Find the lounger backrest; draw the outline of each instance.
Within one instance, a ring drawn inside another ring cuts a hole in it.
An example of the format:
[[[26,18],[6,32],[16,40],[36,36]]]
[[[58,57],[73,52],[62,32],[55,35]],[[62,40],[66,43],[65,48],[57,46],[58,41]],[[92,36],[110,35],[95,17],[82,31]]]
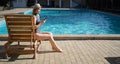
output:
[[[33,15],[21,15],[17,14],[19,15],[16,14],[14,15],[5,15],[5,18],[8,30],[9,38],[10,41],[34,41],[35,39],[34,35],[35,33],[35,25],[34,27],[35,23],[34,25],[34,19]]]

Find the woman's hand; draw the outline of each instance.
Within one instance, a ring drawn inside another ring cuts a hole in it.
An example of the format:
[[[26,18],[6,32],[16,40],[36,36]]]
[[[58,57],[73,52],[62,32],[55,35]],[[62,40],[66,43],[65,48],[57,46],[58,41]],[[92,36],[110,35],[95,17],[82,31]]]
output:
[[[46,21],[46,19],[43,19],[41,23],[40,21],[41,25],[45,23]]]
[[[43,20],[44,24],[46,22],[46,18],[44,18]]]
[[[44,19],[37,25],[36,26],[36,30],[38,28],[46,22],[46,19]]]

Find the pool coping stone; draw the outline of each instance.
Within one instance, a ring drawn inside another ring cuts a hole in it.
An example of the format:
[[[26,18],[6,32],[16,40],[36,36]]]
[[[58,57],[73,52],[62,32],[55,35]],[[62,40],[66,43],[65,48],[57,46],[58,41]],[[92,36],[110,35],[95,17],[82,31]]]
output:
[[[53,35],[55,40],[120,40],[120,35],[118,34],[111,34],[107,35]],[[8,40],[8,35],[0,35],[0,41],[7,40]]]

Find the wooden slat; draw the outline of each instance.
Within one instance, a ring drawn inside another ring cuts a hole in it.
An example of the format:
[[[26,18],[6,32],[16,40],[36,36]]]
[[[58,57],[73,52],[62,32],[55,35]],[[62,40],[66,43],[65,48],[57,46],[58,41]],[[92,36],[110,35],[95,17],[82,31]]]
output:
[[[11,32],[31,32],[32,30],[31,29],[27,30],[26,30],[22,29],[24,30],[20,29],[22,30],[18,29],[10,29]]]
[[[9,35],[12,37],[22,37],[25,38],[33,36],[31,35]]]
[[[11,29],[13,31],[24,31],[24,30],[28,31],[32,31],[32,28],[30,27],[9,27],[9,29]]]
[[[31,25],[31,22],[23,21],[18,21],[20,22],[16,21],[8,21],[8,24],[11,25]]]
[[[28,30],[23,29],[19,29],[15,28],[14,29],[10,29],[10,31],[19,31],[17,32],[21,31],[19,32],[24,31],[25,31],[28,32],[26,31],[30,32],[33,30],[30,28],[25,28]]]
[[[7,19],[5,20],[10,21],[31,21],[31,17],[7,17]]]
[[[18,36],[22,35],[26,35],[24,36],[31,35],[31,33],[11,33],[11,35],[20,35]]]
[[[9,17],[15,17],[13,16],[18,17],[31,17],[33,15],[29,15],[17,14],[7,14],[4,16]]]
[[[29,45],[10,45],[12,46],[8,48],[10,49],[17,48],[15,49],[20,48],[31,48],[33,46]]]
[[[31,23],[24,22],[22,23],[7,23],[10,25],[30,25]]]
[[[34,52],[34,50],[11,50],[13,51],[10,50],[6,51],[10,54],[14,53],[17,54],[33,54]]]
[[[30,33],[11,33],[13,34],[9,34],[14,37],[15,36],[29,36],[33,34]]]
[[[30,26],[8,26],[8,28],[14,30],[12,29],[17,30],[19,29],[20,30],[31,30],[33,28]]]
[[[11,39],[14,40],[25,40],[25,39],[29,40],[27,39],[31,40],[32,39],[31,36],[33,35],[19,35],[21,36],[14,35],[10,35]]]
[[[32,26],[28,25],[17,25],[19,24],[15,25],[16,24],[12,25],[8,25],[8,29],[10,27],[22,27],[20,28],[24,27],[28,28],[31,27],[32,29]]]
[[[18,30],[19,29],[23,29],[21,30],[25,29],[23,30],[29,30],[30,29],[31,31],[32,27],[33,26],[25,25],[9,25],[8,28],[13,30],[14,29]]]
[[[30,39],[20,39],[22,40],[18,39],[12,39],[9,41],[19,42],[17,41],[24,42],[30,42]]]
[[[15,37],[10,37],[13,39],[31,39],[31,37],[29,36],[19,36]]]
[[[25,28],[29,27],[33,27],[30,25],[23,25],[25,26],[21,25],[17,25],[13,24],[15,25],[10,25],[7,27],[27,27]]]
[[[10,34],[27,34],[28,32],[28,34],[32,32],[30,31],[11,31]]]

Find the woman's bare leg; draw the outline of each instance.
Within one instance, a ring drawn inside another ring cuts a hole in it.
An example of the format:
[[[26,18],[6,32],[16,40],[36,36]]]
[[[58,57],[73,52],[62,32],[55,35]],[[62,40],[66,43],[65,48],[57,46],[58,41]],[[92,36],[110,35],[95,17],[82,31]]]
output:
[[[62,51],[57,45],[53,37],[52,33],[48,32],[44,33],[37,33],[36,37],[37,35],[37,40],[43,40],[48,39],[50,42],[53,50],[60,52],[62,52]]]
[[[52,33],[48,33],[50,34],[50,39],[49,40],[51,44],[52,48],[52,49],[57,51],[62,52],[62,51],[57,45],[53,37]]]

